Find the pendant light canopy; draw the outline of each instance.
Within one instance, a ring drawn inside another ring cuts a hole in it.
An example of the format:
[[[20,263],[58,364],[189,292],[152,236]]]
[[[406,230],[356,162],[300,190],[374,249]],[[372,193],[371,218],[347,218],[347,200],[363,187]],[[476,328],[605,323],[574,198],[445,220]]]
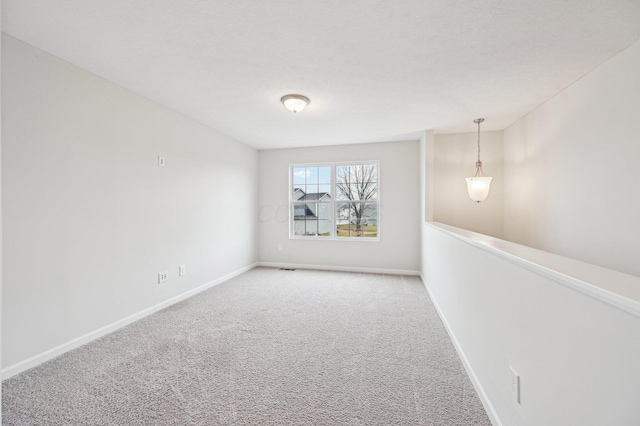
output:
[[[478,124],[478,138],[477,142],[478,146],[478,159],[476,163],[476,174],[472,177],[466,178],[468,194],[473,201],[480,202],[485,200],[489,193],[492,177],[485,176],[482,169],[482,163],[480,159],[480,125],[484,120],[484,118],[480,118],[473,121]]]
[[[281,101],[288,110],[294,113],[301,111],[310,103],[310,100],[306,97],[302,95],[292,94],[282,96]]]

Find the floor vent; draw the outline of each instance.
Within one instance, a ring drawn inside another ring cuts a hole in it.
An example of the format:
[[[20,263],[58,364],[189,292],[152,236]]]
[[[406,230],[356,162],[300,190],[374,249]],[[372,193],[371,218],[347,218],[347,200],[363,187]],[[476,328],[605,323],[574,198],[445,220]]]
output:
[[[291,268],[279,268],[280,270],[287,271],[294,271],[297,269]]]

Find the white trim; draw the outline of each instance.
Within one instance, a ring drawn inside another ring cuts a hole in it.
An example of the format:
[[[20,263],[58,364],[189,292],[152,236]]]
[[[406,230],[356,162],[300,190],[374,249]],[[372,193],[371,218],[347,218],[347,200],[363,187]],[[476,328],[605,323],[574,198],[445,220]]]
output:
[[[290,236],[289,239],[292,240],[304,240],[309,241],[307,240],[328,241],[340,241],[357,242],[355,241],[364,242],[380,242],[379,237],[334,237],[312,236]]]
[[[638,290],[640,282],[640,278],[630,275],[528,247],[436,222],[425,222],[425,225],[437,230],[518,266],[601,301],[636,316],[640,316],[640,294]]]
[[[56,357],[117,330],[136,321],[152,314],[162,309],[186,299],[248,271],[258,266],[258,263],[254,263],[209,282],[136,313],[131,315],[65,343],[3,369],[1,373],[3,380],[7,379]]]
[[[268,262],[258,262],[259,266],[278,268],[303,269],[322,270],[344,272],[374,273],[378,274],[399,275],[420,276],[420,272],[415,270],[384,269],[380,268],[371,268],[342,266],[322,265],[304,264],[286,263]]]
[[[448,334],[469,377],[490,420],[494,426],[502,426],[502,423],[499,418],[496,411],[490,401],[479,380],[471,366],[462,348],[442,311],[439,306],[437,301],[431,292],[422,274],[420,274],[420,278]]]

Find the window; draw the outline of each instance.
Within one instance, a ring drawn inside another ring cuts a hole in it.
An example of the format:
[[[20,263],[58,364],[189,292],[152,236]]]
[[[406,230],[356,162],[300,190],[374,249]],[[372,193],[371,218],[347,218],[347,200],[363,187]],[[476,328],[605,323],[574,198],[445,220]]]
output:
[[[296,238],[300,237],[379,240],[379,162],[364,162],[362,163],[308,164],[290,166],[290,236]]]

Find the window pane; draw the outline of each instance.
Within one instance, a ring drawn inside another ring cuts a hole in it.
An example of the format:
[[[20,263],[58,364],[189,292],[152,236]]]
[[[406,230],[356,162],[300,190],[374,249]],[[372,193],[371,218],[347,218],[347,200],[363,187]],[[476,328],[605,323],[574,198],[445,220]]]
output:
[[[301,199],[305,194],[305,185],[295,184],[294,183],[293,190],[292,199],[295,201]]]
[[[304,185],[306,182],[306,172],[305,168],[293,168],[293,181],[294,185]]]
[[[378,182],[377,169],[377,165],[373,164],[374,165],[365,165],[361,166],[363,169],[363,174],[366,181],[371,182]]]
[[[312,184],[318,185],[318,167],[307,167],[306,170],[306,181],[307,185]]]
[[[373,182],[364,182],[364,183],[356,185],[355,193],[357,194],[357,198],[353,198],[356,199],[362,200],[364,201],[369,200],[373,200],[377,199],[377,183]]]
[[[343,200],[352,200],[356,199],[356,195],[353,191],[356,189],[355,185],[350,184],[350,177],[347,171],[346,174],[340,177],[336,176],[336,199]]]
[[[323,184],[331,184],[331,168],[330,166],[327,166],[323,167],[319,167],[319,176],[318,183]]]
[[[327,199],[323,200],[324,201],[329,201],[329,200],[331,196],[331,185],[329,184],[320,184],[318,187],[318,192],[321,194],[326,194],[325,198]]]
[[[339,200],[348,200],[352,199],[350,193],[350,188],[348,184],[344,183],[340,183],[336,182],[336,199]]]
[[[318,216],[317,225],[318,229],[317,229],[319,236],[331,236],[331,204],[327,203],[318,203],[317,208],[317,218]]]
[[[301,203],[295,202],[293,206],[294,214],[294,219],[305,219],[308,217],[314,217],[315,219],[315,215],[313,212],[306,203]]]
[[[350,203],[351,225],[351,237],[361,237],[363,234],[364,219],[363,215],[364,207],[365,207],[364,203]]]
[[[306,220],[304,214],[304,210],[300,211],[300,209],[298,206],[294,206],[294,215],[293,232],[295,236],[304,236],[306,233]]]
[[[294,203],[293,207],[294,227],[293,225],[294,235],[300,236],[309,235],[314,235],[316,231],[317,225],[316,215],[308,204],[309,203]]]
[[[350,187],[349,191],[351,195],[351,200],[361,200],[365,199],[363,198],[365,190],[365,185],[361,183],[356,183],[358,184],[351,184],[349,185]]]
[[[294,224],[293,228],[295,236],[331,236],[331,203],[305,202],[306,203],[295,202],[293,206],[293,212]]]
[[[349,183],[366,182],[377,182],[377,165],[373,164],[364,164],[360,165],[353,165],[349,166]]]
[[[377,211],[377,203],[372,203],[353,202],[351,203],[342,203],[337,206],[336,216],[337,218],[337,237],[377,237],[378,218]]]
[[[374,238],[378,236],[378,207],[376,203],[365,203],[365,204],[362,216],[363,230],[362,237],[372,237]]]
[[[351,184],[341,183],[336,183],[337,199],[340,200],[351,200],[355,201],[362,200],[364,201],[377,199],[378,188],[377,187],[377,183],[364,182],[360,183]]]
[[[336,206],[336,236],[341,237],[348,237],[350,232],[350,203],[337,203]]]
[[[349,172],[350,169],[349,166],[336,166],[336,184],[341,183],[348,184],[350,179],[349,178],[350,175]]]
[[[318,189],[318,185],[317,184],[313,185],[307,184],[306,187],[305,194],[306,192],[305,200],[309,200],[313,201],[317,200]]]

